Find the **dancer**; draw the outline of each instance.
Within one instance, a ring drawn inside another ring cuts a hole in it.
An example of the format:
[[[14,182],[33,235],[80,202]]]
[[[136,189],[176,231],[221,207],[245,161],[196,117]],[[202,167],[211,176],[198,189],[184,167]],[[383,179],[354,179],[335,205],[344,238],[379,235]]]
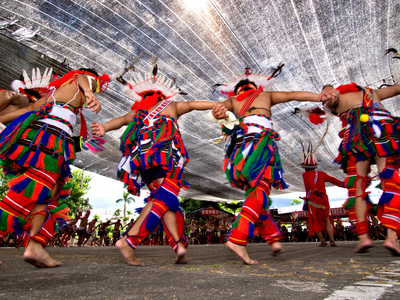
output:
[[[111,222],[111,220],[106,220],[108,221],[102,222],[94,228],[94,232],[98,227],[99,242],[98,240],[96,243],[98,246],[102,246],[103,244],[104,237],[106,236],[106,227],[110,226]]]
[[[251,74],[247,68],[246,73],[230,83],[218,87],[217,90],[231,96],[213,109],[214,113],[225,108],[236,115],[238,120],[231,114],[225,117],[223,131],[228,137],[225,159],[223,168],[231,185],[246,191],[245,195],[246,199],[239,214],[236,218],[229,232],[226,246],[235,253],[247,264],[257,264],[257,261],[250,259],[246,247],[248,237],[252,238],[256,221],[261,223],[259,230],[263,239],[271,245],[272,256],[283,252],[280,242],[281,234],[268,210],[271,185],[279,190],[287,187],[282,178],[282,169],[276,143],[279,138],[278,133],[272,129],[271,114],[271,107],[276,104],[287,102],[292,100],[303,101],[319,101],[318,94],[307,92],[266,92],[262,91],[270,88],[272,84],[271,77],[275,76],[276,70],[269,76]]]
[[[117,220],[117,221],[111,224],[112,225],[114,225],[114,227],[112,231],[113,238],[112,242],[112,246],[115,246],[117,241],[119,240],[121,235],[119,231],[123,229],[123,227],[122,223],[120,219]]]
[[[334,235],[333,226],[330,219],[330,208],[328,196],[325,189],[325,182],[329,182],[337,186],[341,187],[343,182],[321,171],[315,171],[318,165],[316,157],[312,150],[310,145],[306,153],[303,146],[303,157],[301,165],[305,170],[303,177],[306,193],[306,201],[302,209],[308,211],[309,236],[314,236],[314,232],[317,235],[320,241],[319,247],[327,246],[327,242],[323,236],[322,232],[326,231],[328,234],[330,242],[330,246],[336,246]]]
[[[83,242],[83,246],[85,246],[87,244],[89,245],[88,241],[89,242],[90,240],[90,246],[92,246],[96,244],[96,224],[98,220],[99,219],[95,218],[93,220],[88,223],[87,228],[85,234],[85,238]]]
[[[82,246],[85,239],[87,225],[88,223],[88,219],[91,212],[90,211],[88,209],[83,217],[81,217],[81,212],[79,212],[78,217],[81,220],[77,230],[78,240],[78,244],[77,242],[78,247]]]
[[[356,230],[359,240],[355,252],[360,253],[367,252],[373,245],[368,229],[367,212],[371,206],[366,188],[368,187],[370,180],[368,176],[371,164],[376,163],[381,181],[380,185],[383,190],[378,207],[378,216],[383,226],[387,228],[387,237],[383,246],[388,249],[392,255],[400,256],[400,247],[398,241],[398,236],[400,232],[400,191],[399,180],[400,130],[399,126],[400,122],[399,118],[392,116],[383,106],[381,101],[400,94],[400,84],[375,90],[352,83],[337,87],[336,91],[340,91],[340,97],[336,99],[329,99],[323,103],[342,120],[343,130],[338,134],[342,139],[339,149],[339,155],[335,160],[347,175],[345,185],[349,193],[349,197],[344,207],[349,209],[353,209],[351,219],[356,221]],[[330,84],[323,88],[324,97],[336,90]]]
[[[175,102],[179,97],[179,90],[170,80],[161,75],[157,77],[157,67],[154,62],[153,73],[146,73],[144,80],[139,73],[138,81],[128,80],[124,91],[135,100],[132,111],[124,116],[111,120],[103,125],[94,122],[92,126],[93,135],[104,136],[105,132],[118,129],[127,124],[128,126],[121,138],[121,150],[123,154],[118,169],[118,175],[120,180],[125,183],[130,193],[139,195],[141,187],[147,185],[151,192],[146,205],[141,212],[139,217],[123,238],[117,241],[116,245],[130,265],[140,265],[141,261],[135,255],[135,249],[156,227],[161,220],[169,242],[176,254],[175,263],[188,263],[186,252],[187,243],[184,234],[184,221],[177,196],[181,188],[187,187],[184,181],[183,174],[184,167],[189,160],[176,122],[180,116],[193,110],[203,110],[212,109],[215,103],[206,101]]]
[[[58,205],[58,197],[67,197],[70,190],[64,190],[63,186],[72,177],[69,165],[75,158],[74,143],[72,139],[72,130],[76,122],[76,114],[81,111],[84,104],[96,114],[100,109],[100,103],[93,93],[100,90],[110,80],[108,75],[99,76],[94,70],[86,69],[81,70],[69,72],[63,77],[50,83],[48,87],[50,93],[33,104],[19,110],[0,116],[0,122],[5,123],[11,122],[0,136],[0,165],[5,173],[14,177],[9,183],[10,190],[0,203],[0,214],[1,228],[6,228],[6,232],[15,231],[23,236],[25,251],[23,256],[24,260],[38,267],[56,267],[62,263],[51,258],[44,248],[48,243],[53,234],[56,218],[67,218],[67,207]]]

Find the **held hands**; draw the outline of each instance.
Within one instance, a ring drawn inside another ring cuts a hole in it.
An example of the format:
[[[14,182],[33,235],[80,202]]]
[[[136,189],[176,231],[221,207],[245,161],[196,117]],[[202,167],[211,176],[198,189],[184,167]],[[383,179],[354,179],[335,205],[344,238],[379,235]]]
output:
[[[95,136],[103,137],[105,134],[105,130],[103,125],[99,123],[95,122],[93,122],[91,127],[92,129],[92,135],[97,135]]]
[[[92,112],[97,113],[99,112],[101,108],[99,100],[95,97],[92,91],[88,90],[89,91],[85,91],[84,94],[86,101],[86,106],[92,110]]]
[[[324,91],[319,94],[319,99],[318,97],[319,102],[326,102],[328,101],[330,106],[336,106],[336,105],[339,100],[340,92],[334,89],[329,89],[331,90]]]
[[[228,117],[227,113],[226,115],[227,110],[225,106],[221,103],[219,102],[215,102],[212,111],[212,115],[213,115],[215,119],[227,119]]]

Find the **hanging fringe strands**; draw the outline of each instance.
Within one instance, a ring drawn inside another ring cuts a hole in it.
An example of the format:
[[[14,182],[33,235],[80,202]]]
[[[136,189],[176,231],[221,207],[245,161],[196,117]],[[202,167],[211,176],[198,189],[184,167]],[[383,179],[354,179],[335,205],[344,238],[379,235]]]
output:
[[[274,79],[280,74],[284,64],[280,63],[277,68],[273,68],[270,70],[271,74],[265,76],[266,70],[260,73],[256,72],[257,73],[251,73],[250,68],[246,68],[246,72],[240,76],[229,83],[221,84],[215,84],[215,90],[221,93],[230,96],[228,97],[234,96],[234,91],[235,87],[239,81],[247,79],[252,82],[254,82],[259,90],[264,91],[270,91],[274,83]]]

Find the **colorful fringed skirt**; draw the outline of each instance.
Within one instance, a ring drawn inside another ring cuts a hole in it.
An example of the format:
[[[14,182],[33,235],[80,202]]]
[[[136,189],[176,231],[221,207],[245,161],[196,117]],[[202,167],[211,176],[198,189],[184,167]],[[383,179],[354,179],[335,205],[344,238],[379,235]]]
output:
[[[179,188],[188,186],[184,181],[183,173],[184,167],[189,160],[179,130],[177,123],[170,116],[159,115],[149,122],[145,119],[147,111],[140,110],[130,123],[121,138],[121,144],[120,149],[123,154],[118,167],[118,179],[124,183],[129,192],[135,195],[140,195],[140,190],[145,184],[149,184],[157,178],[161,178],[165,177],[173,179]]]
[[[233,187],[238,187],[244,190],[257,186],[261,180],[271,183],[274,188],[281,189],[288,188],[283,179],[283,171],[276,143],[280,138],[277,132],[272,129],[272,123],[268,117],[261,115],[251,115],[240,118],[240,125],[235,127],[233,130],[228,130],[223,126],[223,131],[228,137],[225,149],[225,156],[223,169],[225,172],[228,180]]]
[[[377,155],[381,157],[396,156],[400,155],[400,125],[399,118],[392,116],[388,111],[381,109],[366,107],[351,109],[347,118],[347,126],[338,134],[342,139],[339,149],[339,155],[335,160],[347,174],[348,161],[355,162],[369,160]],[[367,121],[363,122],[360,119],[361,115]]]
[[[0,203],[0,231],[7,231],[17,230],[26,223],[23,221],[35,204],[47,204],[51,201],[52,193],[54,187],[58,182],[63,188],[59,194],[59,198],[66,198],[70,191],[66,183],[72,177],[69,165],[75,158],[74,143],[70,135],[60,128],[37,120],[36,112],[26,114],[12,122],[0,135],[0,166],[6,175],[11,178],[8,184],[10,190],[5,198]],[[53,207],[55,211],[64,210],[64,207]]]

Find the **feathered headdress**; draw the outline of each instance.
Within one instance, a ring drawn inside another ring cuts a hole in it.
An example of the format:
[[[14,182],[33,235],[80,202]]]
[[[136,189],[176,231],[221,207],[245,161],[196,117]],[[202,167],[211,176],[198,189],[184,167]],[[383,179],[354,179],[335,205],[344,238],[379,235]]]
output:
[[[315,151],[313,151],[311,141],[308,146],[307,153],[305,150],[302,142],[301,141],[302,151],[302,159],[301,166],[304,168],[315,168],[318,166],[318,162],[315,153]]]
[[[25,90],[30,89],[28,90],[33,90],[40,94],[42,98],[48,91],[47,86],[52,78],[52,74],[53,70],[51,67],[50,69],[46,68],[42,76],[39,68],[33,68],[31,78],[29,76],[26,70],[23,70],[23,81],[19,80],[15,80],[11,83],[11,87],[14,91],[19,92],[26,94]],[[31,100],[34,101],[34,99]]]
[[[127,81],[122,90],[125,94],[132,98],[135,102],[131,108],[136,110],[141,109],[148,109],[153,106],[157,102],[165,99],[169,99],[175,101],[179,100],[181,92],[179,88],[175,84],[173,80],[169,79],[161,74],[157,75],[158,70],[156,62],[157,58],[153,59],[153,72],[147,72],[142,75],[138,73],[136,78],[131,78]]]
[[[222,84],[216,84],[215,90],[221,92],[221,93],[230,96],[228,97],[234,96],[234,91],[236,86],[239,81],[247,79],[252,82],[254,82],[259,90],[265,91],[269,91],[274,83],[272,79],[276,77],[281,73],[281,69],[283,68],[284,64],[280,63],[278,67],[270,70],[265,70],[261,73],[259,69],[254,73],[250,73],[250,68],[246,68],[246,72],[232,81],[228,83]]]

